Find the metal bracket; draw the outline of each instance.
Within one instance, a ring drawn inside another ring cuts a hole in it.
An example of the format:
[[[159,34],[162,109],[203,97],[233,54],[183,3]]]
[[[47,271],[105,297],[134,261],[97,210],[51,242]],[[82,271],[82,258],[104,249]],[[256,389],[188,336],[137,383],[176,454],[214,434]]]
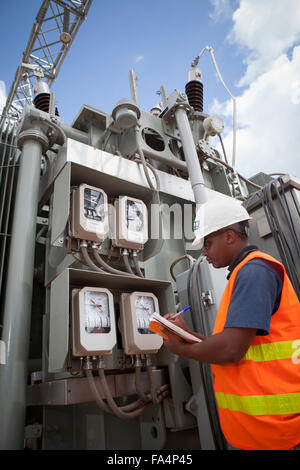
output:
[[[194,416],[197,417],[198,405],[198,400],[196,396],[194,395],[192,395],[188,402],[185,405],[185,409]]]
[[[48,218],[42,217],[37,216],[37,225],[41,225],[48,226]]]
[[[204,305],[206,308],[214,304],[215,302],[213,296],[213,292],[212,290],[208,290],[201,293],[201,297]]]

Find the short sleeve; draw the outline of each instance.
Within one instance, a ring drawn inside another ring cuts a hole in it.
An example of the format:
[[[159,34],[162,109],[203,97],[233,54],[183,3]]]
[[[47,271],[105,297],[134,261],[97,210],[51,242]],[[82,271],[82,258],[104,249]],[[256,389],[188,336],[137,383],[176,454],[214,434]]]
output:
[[[236,277],[232,295],[227,314],[225,328],[234,327],[257,328],[257,335],[268,335],[270,331],[270,324],[273,313],[279,305],[282,287],[282,280],[280,275],[270,265],[259,259],[255,259],[250,261],[241,268]]]

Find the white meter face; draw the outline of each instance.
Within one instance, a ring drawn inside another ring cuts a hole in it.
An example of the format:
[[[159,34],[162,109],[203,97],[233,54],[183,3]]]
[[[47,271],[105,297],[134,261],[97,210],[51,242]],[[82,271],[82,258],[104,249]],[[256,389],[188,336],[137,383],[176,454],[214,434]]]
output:
[[[72,337],[72,351],[74,356],[100,355],[105,354],[110,354],[116,343],[116,338],[115,323],[113,295],[108,289],[97,287],[85,287],[80,289],[74,289],[72,295],[72,319],[71,323]]]
[[[110,317],[108,297],[106,293],[101,293],[91,291],[87,291],[85,294],[84,299],[85,331],[88,333],[109,333],[111,328],[110,327]]]
[[[91,219],[97,221],[104,221],[104,198],[103,193],[89,188],[84,188],[84,214],[86,218]]]
[[[137,354],[144,353],[155,354],[159,350],[163,343],[162,337],[149,330],[150,318],[154,312],[160,313],[158,299],[153,293],[136,291],[130,294],[126,293],[121,294],[120,303],[120,314],[121,324],[120,326],[125,354]]]
[[[155,312],[154,300],[152,297],[142,296],[136,296],[135,305],[136,313],[137,329],[139,334],[152,334],[153,332],[148,329],[150,321],[150,316]]]
[[[140,232],[143,230],[144,226],[143,213],[143,209],[142,204],[139,203],[132,200],[128,199],[126,203],[126,214],[127,226],[128,230],[136,232]]]

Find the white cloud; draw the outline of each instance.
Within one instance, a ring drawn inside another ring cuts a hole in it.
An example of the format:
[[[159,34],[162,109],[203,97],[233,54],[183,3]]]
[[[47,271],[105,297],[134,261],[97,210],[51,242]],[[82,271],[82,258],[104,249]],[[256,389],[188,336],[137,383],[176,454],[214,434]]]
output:
[[[137,63],[143,60],[144,58],[144,56],[142,55],[140,55],[136,57],[136,63]]]
[[[286,54],[282,54],[274,61],[268,71],[258,76],[237,100],[238,120],[237,145],[237,170],[249,177],[261,171],[266,173],[283,172],[300,175],[300,161],[298,157],[300,116],[300,45],[293,49],[292,59],[288,58]],[[232,102],[229,100],[224,103],[219,103],[216,99],[209,111],[222,114],[227,122],[231,123],[232,107]],[[232,131],[224,137],[224,143],[228,154],[231,155],[232,149]]]
[[[247,66],[245,74],[240,78],[239,85],[246,87],[237,98],[237,120],[238,124],[236,166],[238,171],[249,177],[261,171],[268,173],[279,172],[290,173],[300,177],[300,160],[297,154],[299,146],[300,111],[300,2],[296,0],[240,0],[239,6],[232,15],[233,26],[228,38],[231,43],[237,46],[244,55]],[[230,161],[232,153],[232,101],[228,100],[223,103],[214,100],[209,111],[213,113],[221,114],[225,122],[224,144]]]
[[[247,68],[246,72],[239,82],[240,86],[248,85],[260,74],[268,70],[274,60],[283,53],[300,41],[300,0],[240,0],[240,6],[233,14],[232,18],[234,23],[232,30],[228,37],[229,40],[241,47],[246,47],[247,55],[245,61]]]
[[[6,89],[5,82],[1,80],[0,81],[0,114],[1,114],[6,102],[7,97],[6,93]]]
[[[215,21],[219,21],[223,18],[227,18],[231,13],[231,9],[230,0],[211,0],[211,3],[213,7],[213,9],[211,13],[209,13],[209,16]]]

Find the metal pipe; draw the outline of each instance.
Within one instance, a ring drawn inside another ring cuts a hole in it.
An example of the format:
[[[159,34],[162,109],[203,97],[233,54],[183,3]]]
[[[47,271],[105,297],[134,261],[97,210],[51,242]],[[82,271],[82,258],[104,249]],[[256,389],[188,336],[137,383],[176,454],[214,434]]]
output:
[[[196,204],[202,204],[207,201],[207,197],[206,190],[202,173],[198,157],[196,150],[190,125],[187,115],[186,111],[183,107],[178,107],[175,111],[175,116],[177,125],[180,135],[182,143],[184,153],[188,169],[189,176],[192,187],[194,194]]]
[[[129,72],[130,85],[131,89],[131,93],[133,101],[135,102],[138,107],[139,103],[137,88],[137,77],[133,69],[132,68]]]
[[[4,310],[2,339],[6,345],[6,364],[0,366],[0,449],[24,449],[24,433],[28,359],[30,331],[35,246],[36,224],[41,157],[43,149],[42,132],[37,131],[25,132],[23,136],[23,146],[21,155],[13,222]],[[45,144],[48,140],[44,136]]]

